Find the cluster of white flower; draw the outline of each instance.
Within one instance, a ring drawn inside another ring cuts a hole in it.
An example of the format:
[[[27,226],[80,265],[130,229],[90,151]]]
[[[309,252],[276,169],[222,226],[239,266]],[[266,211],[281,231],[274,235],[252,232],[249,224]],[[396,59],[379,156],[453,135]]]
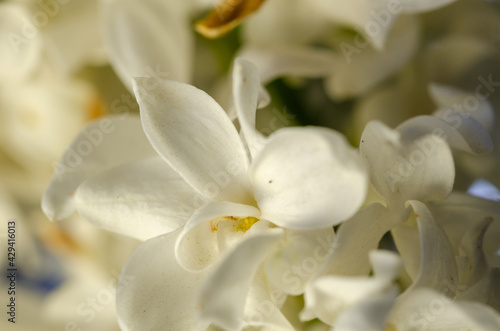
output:
[[[494,185],[500,186],[500,129],[495,122],[500,104],[500,75],[498,43],[500,39],[500,7],[480,0],[226,0],[216,2],[204,0],[108,0],[74,4],[60,0],[46,0],[39,9],[30,0],[0,2],[0,15],[6,22],[0,32],[11,52],[0,55],[10,61],[0,72],[15,78],[16,92],[35,88],[51,99],[40,103],[47,107],[60,95],[40,89],[49,81],[72,105],[56,105],[58,118],[70,106],[80,111],[70,122],[74,128],[90,118],[88,100],[108,105],[110,114],[87,124],[60,156],[42,200],[42,210],[50,220],[63,220],[77,213],[96,227],[141,241],[124,266],[116,290],[116,312],[121,330],[333,330],[337,331],[500,330],[500,193]],[[109,65],[123,85],[124,94],[108,102],[99,101],[99,88],[76,84],[75,71],[95,65]],[[261,120],[283,104],[290,107],[303,125],[265,128]],[[47,140],[10,145],[15,156],[29,165],[32,148],[46,155],[51,137],[41,134]],[[15,115],[27,100],[9,92],[0,94],[0,105]],[[60,126],[64,137],[76,130],[59,119],[43,126],[45,131]],[[61,30],[73,31],[74,42],[67,42]],[[25,118],[20,115],[24,133],[30,130]],[[100,33],[81,28],[102,26]]]

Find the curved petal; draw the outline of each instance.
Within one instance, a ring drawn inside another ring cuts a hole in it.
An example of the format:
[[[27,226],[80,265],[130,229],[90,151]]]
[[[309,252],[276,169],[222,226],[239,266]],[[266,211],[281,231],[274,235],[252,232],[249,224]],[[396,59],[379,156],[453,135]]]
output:
[[[144,130],[154,148],[193,188],[208,198],[244,203],[251,203],[250,186],[247,171],[247,161],[244,147],[236,129],[222,108],[209,95],[193,86],[177,82],[166,80],[159,81],[158,85],[150,86],[147,78],[136,78],[134,84],[134,88],[141,110],[141,117]]]
[[[335,59],[334,74],[325,83],[326,92],[334,99],[343,99],[356,96],[366,92],[394,73],[409,61],[417,49],[419,37],[419,26],[418,21],[415,17],[408,16],[400,18],[389,35],[384,49],[378,51],[367,46],[359,48],[353,41],[345,42],[341,43],[342,54],[338,54]],[[337,10],[333,5],[331,10]]]
[[[449,114],[445,110],[442,115],[443,119],[432,116],[426,116],[426,115],[414,117],[399,125],[396,129],[405,139],[414,140],[425,135],[432,134],[439,136],[444,139],[453,148],[461,150],[469,153],[478,154],[484,154],[493,150],[493,143],[491,137],[484,127],[473,118],[469,116],[465,117],[459,115],[451,109]]]
[[[334,330],[338,331],[373,330],[386,330],[385,327],[386,319],[393,305],[398,292],[396,287],[394,287],[386,293],[378,294],[354,304],[343,312],[336,320]]]
[[[330,251],[330,247],[334,238],[334,233],[333,228],[327,228],[325,229],[310,231],[304,231],[286,230],[284,239],[280,243],[280,247],[273,252],[265,263],[265,271],[268,282],[276,288],[286,294],[296,296],[303,293],[307,283],[323,262],[328,258]]]
[[[152,84],[159,84],[161,79],[167,78],[184,82],[190,82],[192,73],[193,37],[183,2],[175,1],[163,1],[153,0],[147,1],[125,0],[112,0],[105,1],[103,10],[104,36],[111,63],[125,86],[132,90],[132,77],[150,77]]]
[[[441,290],[445,287],[451,293],[447,293],[448,296],[455,297],[458,283],[458,271],[454,253],[450,243],[445,233],[435,221],[427,207],[422,203],[418,201],[408,201],[408,204],[413,208],[418,224],[420,240],[420,268],[417,276],[413,283],[406,293],[408,293],[417,288],[423,287]],[[412,259],[409,255],[407,258]]]
[[[272,45],[260,46],[255,45],[251,46],[247,46],[238,53],[238,56],[252,62],[258,69],[261,82],[266,84],[282,76],[317,78],[329,76],[334,73],[335,57],[335,53],[327,50],[293,45]]]
[[[415,14],[435,10],[448,5],[454,2],[456,0],[403,0],[400,2],[403,7],[403,12],[409,14]]]
[[[370,271],[369,255],[369,251],[377,248],[384,234],[408,218],[409,211],[399,214],[377,203],[373,203],[363,208],[356,214],[341,225],[331,246],[329,249],[331,254],[318,271],[317,275],[323,275],[330,274],[348,276],[361,275],[365,275]]]
[[[280,309],[282,305],[281,299],[286,299],[285,295],[277,290],[270,287],[267,281],[267,276],[260,267],[254,278],[251,286],[248,292],[243,315],[244,326],[245,325],[256,327],[262,327],[262,330],[272,329],[278,331],[290,331],[295,330]]]
[[[429,92],[433,100],[439,108],[433,116],[437,117],[449,122],[453,122],[458,121],[460,117],[465,117],[470,116],[478,122],[489,132],[491,132],[494,126],[494,114],[492,106],[483,95],[479,93],[480,89],[476,90],[474,94],[470,93],[451,87],[434,83],[430,83],[429,86]],[[450,111],[450,108],[456,109],[458,111]]]
[[[164,236],[160,236],[149,240],[141,244],[137,250],[132,254],[121,272],[117,288],[116,305],[119,325],[122,330],[193,330],[205,330],[210,324],[201,319],[201,309],[197,302],[197,296],[202,278],[206,277],[206,273],[189,273],[177,264],[174,254],[174,245],[179,231]]]
[[[308,127],[309,128],[288,128],[282,129],[270,136],[268,143],[259,155],[254,160],[251,171],[254,185],[254,194],[262,213],[263,218],[283,227],[298,230],[312,230],[324,228],[337,224],[352,216],[358,209],[365,198],[367,190],[367,175],[356,152],[349,146],[345,138],[337,132],[328,129]]]
[[[122,115],[120,116],[112,116],[91,123],[76,137],[60,159],[56,167],[55,172],[42,199],[42,209],[50,220],[59,220],[69,217],[75,210],[75,206],[73,196],[78,186],[87,179],[101,172],[121,164],[156,155],[142,129],[139,117],[131,115]]]
[[[396,295],[397,290],[392,284],[393,280],[398,276],[401,270],[401,260],[395,253],[381,250],[375,250],[370,253],[370,261],[375,272],[385,268],[389,268],[390,272],[383,272],[372,277],[364,276],[353,277],[339,276],[324,276],[317,279],[312,282],[311,288],[314,293],[314,300],[306,302],[305,310],[300,314],[301,319],[309,319],[307,315],[313,310],[316,316],[324,322],[330,325],[336,324],[336,320],[341,314],[347,310],[371,297],[377,296],[391,291],[393,299]]]
[[[459,249],[462,256],[468,257],[467,274],[460,277],[461,283],[465,283],[465,288],[468,288],[476,283],[484,277],[489,272],[489,266],[483,250],[483,242],[486,231],[493,221],[492,217],[488,217],[477,223],[462,239]],[[463,278],[465,282],[461,282]]]
[[[249,150],[251,156],[255,157],[256,153],[261,150],[265,141],[265,137],[255,128],[256,120],[256,111],[258,106],[259,92],[261,85],[258,75],[257,68],[250,62],[240,58],[236,58],[233,71],[233,88],[235,108],[241,128],[241,135]]]
[[[367,162],[372,184],[377,192],[386,200],[390,207],[402,205],[405,201],[414,199],[422,201],[441,200],[448,196],[453,186],[455,173],[452,154],[446,142],[437,135],[427,135],[413,140],[409,139],[398,131],[392,130],[380,122],[374,121],[367,125],[361,138],[360,149],[361,158]]]
[[[478,330],[491,331],[500,329],[500,318],[499,314],[489,307],[485,305],[471,302],[454,302],[445,296],[438,292],[427,288],[420,288],[411,292],[411,295],[399,297],[395,305],[388,318],[387,328],[395,330]]]
[[[248,293],[252,284],[253,279],[260,265],[274,245],[283,237],[283,230],[275,228],[263,233],[250,237],[239,244],[235,249],[217,268],[214,273],[211,274],[202,287],[200,296],[203,309],[203,317],[211,321],[215,324],[229,330],[236,330],[243,323],[243,314]]]
[[[498,311],[500,311],[500,268],[492,268],[485,277],[469,288],[461,293],[460,292],[459,299],[462,300],[468,300],[483,303],[488,305]]]
[[[195,211],[185,226],[180,234],[175,247],[175,252],[178,263],[183,266],[186,270],[197,272],[204,270],[214,263],[218,257],[220,249],[218,239],[219,233],[219,224],[211,222],[224,217],[251,217],[260,218],[260,211],[254,207],[228,202],[214,202]],[[239,231],[232,229],[234,233]],[[243,231],[239,234],[243,237]]]
[[[158,156],[152,158],[122,165],[95,176],[82,183],[77,190],[74,198],[77,209],[80,215],[90,222],[107,230],[130,236],[140,240],[144,240],[176,230],[185,224],[195,209],[195,203],[198,198],[197,194],[176,172],[172,170],[164,160]]]

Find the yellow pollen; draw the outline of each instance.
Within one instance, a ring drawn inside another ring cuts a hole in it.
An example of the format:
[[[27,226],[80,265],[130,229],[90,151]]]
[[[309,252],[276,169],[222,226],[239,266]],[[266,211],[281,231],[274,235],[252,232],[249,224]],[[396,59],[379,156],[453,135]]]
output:
[[[259,221],[259,219],[254,217],[248,217],[241,219],[240,222],[237,226],[237,231],[241,231],[245,232],[249,230],[255,223]]]

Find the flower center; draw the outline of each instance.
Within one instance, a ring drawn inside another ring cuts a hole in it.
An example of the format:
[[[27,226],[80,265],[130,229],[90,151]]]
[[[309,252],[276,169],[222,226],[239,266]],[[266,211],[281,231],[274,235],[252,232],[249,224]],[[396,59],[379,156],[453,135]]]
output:
[[[219,227],[219,222],[224,222],[228,221],[235,232],[236,231],[247,232],[255,223],[259,221],[259,219],[251,216],[247,217],[241,217],[225,216],[223,217],[217,218],[210,221],[210,224],[212,232],[218,231]]]

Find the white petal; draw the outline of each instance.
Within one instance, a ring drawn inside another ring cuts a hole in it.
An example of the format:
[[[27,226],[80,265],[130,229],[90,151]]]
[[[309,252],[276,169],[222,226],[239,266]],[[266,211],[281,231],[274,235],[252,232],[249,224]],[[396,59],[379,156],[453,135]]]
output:
[[[395,287],[385,293],[379,294],[359,302],[347,309],[340,315],[336,321],[334,328],[335,331],[356,331],[361,330],[382,331],[386,330],[385,325],[386,319],[392,307],[398,291]]]
[[[458,283],[458,272],[454,253],[450,243],[445,233],[434,220],[434,219],[427,207],[422,203],[418,201],[408,201],[408,204],[413,208],[418,224],[420,239],[420,268],[419,273],[407,293],[417,288],[421,287],[432,288],[440,291],[445,285],[451,293],[447,293],[451,298],[455,296]]]
[[[91,178],[81,184],[75,193],[75,202],[79,214],[92,223],[107,230],[127,235],[142,240],[147,239],[176,230],[185,224],[195,209],[194,205],[198,198],[197,194],[192,189],[163,159],[160,156],[132,163],[125,164],[109,170]]]
[[[403,0],[399,3],[403,6],[403,12],[409,14],[413,14],[425,12],[435,10],[448,5],[456,0]]]
[[[489,269],[488,263],[482,247],[485,233],[493,221],[493,218],[486,218],[479,222],[463,237],[459,248],[461,255],[468,257],[469,262],[467,271],[465,287],[467,288],[473,285],[483,278],[488,273]]]
[[[276,288],[287,294],[295,296],[303,293],[306,284],[316,271],[321,264],[327,259],[331,250],[330,247],[334,238],[334,233],[333,228],[328,228],[324,229],[311,231],[305,231],[285,230],[285,237],[280,243],[279,247],[270,257],[265,263],[265,270],[268,281]]]
[[[148,89],[148,78],[137,78],[134,84],[134,89],[139,102],[144,130],[154,148],[193,188],[208,198],[245,203],[252,202],[249,190],[249,181],[247,173],[247,163],[245,149],[235,127],[222,108],[206,93],[190,85],[162,79],[153,89]]]
[[[350,26],[366,36],[377,50],[383,50],[386,37],[397,19],[401,10],[400,6],[391,6],[391,12],[388,9],[388,3],[384,1],[356,0],[349,1],[333,0],[317,0],[313,2],[320,8],[322,14],[330,18],[335,23]],[[400,7],[394,9],[392,7]]]
[[[270,136],[268,143],[255,159],[252,165],[252,169],[255,197],[262,212],[262,217],[282,227],[299,230],[311,230],[325,228],[339,223],[352,216],[364,201],[367,189],[367,176],[357,154],[348,144],[345,138],[333,130],[309,127],[310,128],[288,128],[282,129]]]
[[[394,213],[394,211],[385,207],[378,203],[373,203],[363,208],[351,218],[342,224],[337,232],[336,237],[330,249],[332,253],[325,262],[318,273],[322,275],[329,274],[350,276],[351,275],[367,275],[370,269],[369,256],[368,252],[377,248],[383,235],[397,225],[408,218],[408,211],[401,214]]]
[[[432,134],[442,137],[453,148],[461,150],[469,153],[478,154],[484,154],[490,152],[493,148],[493,143],[489,134],[483,126],[473,118],[460,116],[452,110],[447,114],[445,110],[443,114],[443,119],[432,116],[420,116],[414,117],[404,122],[396,128],[406,139],[414,140],[428,134]]]
[[[219,229],[217,224],[212,224],[211,221],[221,217],[260,217],[260,211],[254,207],[228,202],[214,202],[195,211],[195,212],[188,221],[178,238],[175,248],[175,252],[178,262],[187,270],[197,272],[205,269],[217,260],[219,255],[218,234]]]
[[[85,180],[101,172],[121,164],[156,155],[143,132],[139,117],[131,115],[121,115],[102,119],[89,124],[73,141],[59,161],[47,190],[42,199],[42,208],[45,214],[52,220],[59,220],[69,217],[75,210],[73,195],[80,184]]]
[[[201,301],[203,308],[203,316],[217,325],[230,330],[236,330],[242,323],[245,304],[253,279],[257,272],[259,266],[268,254],[270,249],[283,237],[283,229],[269,229],[267,233],[264,233],[250,237],[242,242],[236,248],[217,268],[213,274],[208,278],[201,291]]]
[[[241,128],[241,134],[249,150],[251,156],[254,157],[258,151],[262,149],[266,138],[255,128],[256,120],[256,111],[258,106],[259,92],[261,85],[258,75],[257,68],[251,63],[243,59],[239,58],[235,60],[233,72],[233,88],[235,108]]]
[[[437,135],[429,135],[413,140],[398,132],[390,129],[380,122],[374,121],[367,125],[361,138],[360,150],[361,158],[366,161],[369,169],[373,186],[378,193],[391,205],[398,208],[407,200],[414,199],[424,201],[444,199],[450,193],[453,186],[455,172],[452,154],[446,142]]]
[[[458,295],[460,300],[468,300],[483,303],[488,305],[494,308],[495,310],[500,311],[500,268],[492,268],[485,277],[478,282],[474,285]]]
[[[411,295],[405,296],[400,296],[388,319],[387,328],[397,330],[458,330],[462,331],[471,330],[491,331],[500,329],[500,315],[488,306],[481,304],[469,302],[453,302],[439,292],[424,288],[420,288],[411,292]]]
[[[150,84],[160,84],[161,80],[167,78],[188,83],[191,79],[191,60],[193,52],[193,38],[189,22],[184,11],[182,2],[174,1],[158,1],[112,0],[105,2],[104,11],[104,35],[111,63],[125,85],[132,90],[132,77],[150,77]]]
[[[193,273],[187,272],[177,264],[174,254],[174,245],[178,232],[151,239],[143,243],[131,256],[122,270],[118,285],[116,298],[118,319],[121,329],[126,330],[204,330],[209,324],[200,319],[200,307],[197,303],[196,297],[199,291],[201,278],[206,277],[206,273]]]
[[[254,278],[251,286],[247,295],[247,300],[245,306],[243,318],[245,325],[248,325],[256,327],[263,327],[262,330],[290,331],[295,330],[279,308],[282,305],[280,301],[281,298],[285,299],[286,298],[284,294],[275,289],[271,290],[264,272],[260,268]]]
[[[394,278],[398,276],[401,269],[401,261],[396,254],[388,251],[372,251],[370,254],[370,261],[374,270],[379,271],[385,267],[389,267],[393,272],[383,272],[372,277],[364,276],[353,277],[339,276],[324,276],[317,279],[312,282],[311,288],[314,293],[314,301],[311,306],[306,302],[306,310],[301,313],[301,319],[304,319],[307,310],[313,308],[317,317],[329,325],[333,325],[341,313],[355,305],[361,303],[366,299],[383,293],[392,292],[395,298],[394,288],[392,284]]]
[[[335,54],[331,51],[320,49],[316,49],[309,47],[286,45],[268,45],[264,46],[248,46],[238,53],[238,56],[251,62],[259,69],[259,76],[262,83],[266,84],[282,76],[317,78],[328,76],[334,72],[335,58]]]
[[[371,48],[368,44],[363,48],[356,47],[354,42],[342,43],[342,53],[336,56],[333,76],[326,81],[326,92],[334,99],[343,99],[356,96],[366,92],[394,73],[407,63],[416,50],[418,45],[419,31],[419,24],[415,17],[408,16],[406,17],[401,17],[388,37],[387,42],[383,50],[378,51]],[[332,11],[337,9],[332,6]]]
[[[494,114],[492,106],[480,92],[480,89],[476,89],[475,94],[470,93],[451,87],[434,83],[430,83],[429,86],[429,92],[433,100],[439,108],[433,115],[434,116],[453,123],[460,119],[456,116],[463,117],[471,116],[485,128],[488,132],[492,131],[494,124]],[[450,109],[456,109],[459,111],[453,111]]]

